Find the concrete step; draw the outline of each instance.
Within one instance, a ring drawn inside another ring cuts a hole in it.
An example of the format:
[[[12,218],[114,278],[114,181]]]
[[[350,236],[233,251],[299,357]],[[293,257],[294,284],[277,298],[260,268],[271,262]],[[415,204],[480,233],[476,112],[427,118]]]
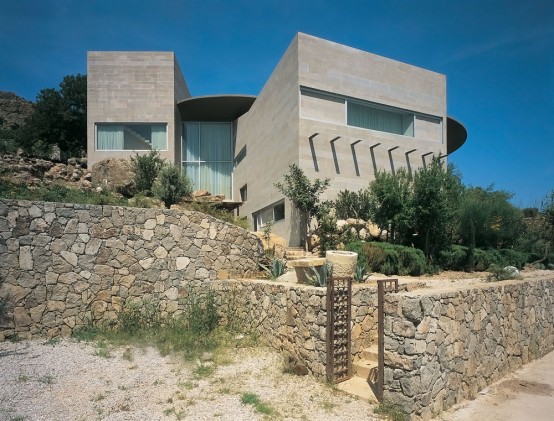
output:
[[[374,391],[368,382],[362,378],[354,375],[351,379],[347,380],[336,385],[337,389],[341,390],[351,395],[362,399],[367,400],[373,403],[379,403],[374,393]]]
[[[356,376],[360,377],[365,380],[368,380],[372,382],[376,382],[377,374],[378,362],[364,359],[362,359],[353,363],[353,371]]]
[[[373,361],[378,361],[378,344],[374,344],[369,347],[362,350],[362,354],[361,355],[362,359]]]

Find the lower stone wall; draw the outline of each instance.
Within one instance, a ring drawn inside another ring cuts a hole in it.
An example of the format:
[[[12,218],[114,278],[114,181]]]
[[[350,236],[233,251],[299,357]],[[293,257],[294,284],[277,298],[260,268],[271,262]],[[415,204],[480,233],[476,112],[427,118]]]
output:
[[[272,348],[293,356],[314,375],[321,378],[325,377],[326,371],[326,327],[327,319],[326,296],[326,288],[321,288],[304,285],[278,283],[267,280],[218,280],[209,282],[216,297],[220,316],[224,319],[232,317],[242,323],[246,329],[256,331]]]
[[[554,278],[522,281],[505,281],[462,289],[436,290],[386,295],[385,308],[385,387],[384,398],[387,403],[396,405],[415,419],[429,419],[463,399],[471,399],[482,389],[525,363],[542,356],[554,349]]]
[[[163,315],[171,315],[178,310],[178,301],[186,294],[188,283],[225,278],[246,276],[256,272],[260,246],[260,240],[248,231],[199,212],[9,200],[0,199],[0,297],[8,303],[8,317],[0,321],[0,340],[15,334],[22,338],[46,335],[70,334],[74,329],[91,322],[96,323],[114,319],[126,301],[148,301],[154,297],[159,299]]]

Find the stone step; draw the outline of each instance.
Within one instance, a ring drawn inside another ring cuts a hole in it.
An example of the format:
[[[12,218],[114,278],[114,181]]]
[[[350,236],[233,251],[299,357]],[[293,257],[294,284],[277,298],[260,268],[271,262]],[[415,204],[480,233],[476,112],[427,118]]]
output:
[[[374,391],[368,382],[362,378],[354,375],[351,379],[347,380],[336,385],[337,389],[341,390],[353,396],[355,396],[373,403],[379,403],[375,395]]]
[[[374,361],[363,359],[353,363],[353,371],[355,375],[369,381],[374,382],[376,381],[378,364],[377,361]]]
[[[362,359],[373,361],[378,361],[378,344],[374,344],[369,347],[362,350],[362,354],[361,355]]]

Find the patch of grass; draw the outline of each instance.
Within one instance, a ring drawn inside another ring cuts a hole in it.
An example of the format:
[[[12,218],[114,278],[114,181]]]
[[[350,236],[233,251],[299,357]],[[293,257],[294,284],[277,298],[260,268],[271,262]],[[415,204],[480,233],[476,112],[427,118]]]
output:
[[[72,335],[73,339],[77,340],[79,342],[83,341],[84,342],[88,342],[96,339],[100,335],[100,330],[96,327],[91,325],[87,325],[73,331]]]
[[[54,338],[50,338],[45,342],[42,344],[47,345],[54,346],[60,343],[61,342],[61,338],[59,337],[52,337]]]
[[[99,394],[95,396],[90,400],[94,402],[100,401],[105,399],[107,397],[104,394],[100,393]]]
[[[126,348],[122,355],[122,358],[127,361],[132,362],[134,359],[133,353],[131,348]]]
[[[37,381],[41,383],[48,384],[53,384],[54,382],[54,378],[53,376],[48,374],[49,375],[44,375],[37,378]]]
[[[380,403],[379,405],[374,408],[374,413],[386,416],[388,420],[393,421],[408,421],[409,419],[407,415],[395,406],[384,403]]]
[[[196,378],[203,378],[210,377],[215,371],[215,366],[213,365],[208,365],[201,363],[195,368],[193,372]]]
[[[97,348],[94,353],[95,356],[98,356],[104,358],[112,358],[111,353],[107,343],[103,340],[101,340],[96,344]]]
[[[198,386],[198,384],[191,381],[188,381],[180,383],[179,382],[178,386],[188,390],[190,390]]]
[[[252,405],[256,412],[266,415],[271,415],[275,414],[275,410],[268,405],[268,404],[263,402],[256,394],[248,392],[244,392],[241,397],[241,403],[248,405]]]
[[[30,377],[22,373],[20,373],[17,380],[22,383],[29,381]]]
[[[321,407],[326,411],[331,411],[336,405],[330,401],[326,399],[324,399],[321,403]]]
[[[164,415],[168,416],[173,415],[175,416],[177,420],[181,420],[184,419],[185,413],[184,411],[177,411],[175,407],[170,407],[172,408],[168,408],[163,411]]]

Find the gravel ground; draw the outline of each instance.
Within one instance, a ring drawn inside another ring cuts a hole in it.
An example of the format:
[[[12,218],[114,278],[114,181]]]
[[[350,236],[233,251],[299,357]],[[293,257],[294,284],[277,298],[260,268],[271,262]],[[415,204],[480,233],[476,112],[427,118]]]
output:
[[[280,355],[265,348],[233,349],[205,365],[215,364],[213,372],[201,373],[198,369],[198,362],[185,362],[176,356],[161,356],[154,348],[121,347],[115,348],[97,342],[85,343],[64,339],[60,341],[36,340],[16,343],[0,342],[0,420],[169,420],[173,419],[194,420],[255,420],[268,419],[291,420],[379,420],[373,412],[374,405],[353,398],[308,376],[300,377],[283,373]],[[273,412],[269,415],[260,414],[252,406],[240,402],[244,393],[255,393]]]
[[[423,283],[426,286],[423,288],[442,289],[452,287],[457,287],[475,284],[487,283],[487,277],[490,272],[475,272],[471,273],[454,271],[444,271],[436,275],[424,275],[419,277],[405,276],[388,276],[376,273],[372,274],[369,278],[369,281],[374,281],[379,279],[396,278],[401,282]],[[552,279],[554,276],[554,271],[550,270],[524,269],[519,272],[523,279],[532,279],[547,278]]]

